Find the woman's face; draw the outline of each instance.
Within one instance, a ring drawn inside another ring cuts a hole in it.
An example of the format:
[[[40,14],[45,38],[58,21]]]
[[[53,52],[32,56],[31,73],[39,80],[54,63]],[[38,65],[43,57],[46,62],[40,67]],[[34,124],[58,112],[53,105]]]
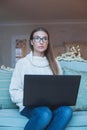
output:
[[[46,33],[43,31],[38,31],[34,33],[33,38],[31,41],[31,45],[33,46],[33,54],[36,56],[44,56],[44,52],[47,50],[48,44],[48,37],[47,33]]]

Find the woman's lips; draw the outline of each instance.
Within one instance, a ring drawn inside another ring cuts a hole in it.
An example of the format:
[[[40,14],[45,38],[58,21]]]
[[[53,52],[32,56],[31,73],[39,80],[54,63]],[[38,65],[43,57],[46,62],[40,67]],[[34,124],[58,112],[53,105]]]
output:
[[[44,46],[38,46],[38,48],[44,48]]]

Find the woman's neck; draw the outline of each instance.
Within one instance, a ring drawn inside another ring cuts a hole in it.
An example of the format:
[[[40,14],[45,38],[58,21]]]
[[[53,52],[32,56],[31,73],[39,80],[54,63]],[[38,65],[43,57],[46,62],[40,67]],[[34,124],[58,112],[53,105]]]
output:
[[[41,53],[33,52],[33,56],[35,56],[44,57],[44,53],[43,52]]]

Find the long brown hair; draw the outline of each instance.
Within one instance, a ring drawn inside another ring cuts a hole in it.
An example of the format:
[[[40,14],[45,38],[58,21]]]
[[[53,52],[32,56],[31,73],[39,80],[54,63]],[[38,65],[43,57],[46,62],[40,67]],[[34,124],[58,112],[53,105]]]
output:
[[[30,47],[33,52],[33,46],[31,44],[31,40],[33,40],[33,36],[35,32],[41,31],[45,32],[48,36],[48,41],[49,41],[47,49],[45,52],[45,56],[47,57],[49,64],[50,67],[54,75],[58,74],[59,73],[59,69],[54,56],[52,45],[50,44],[49,35],[48,31],[44,28],[43,27],[39,27],[35,29],[34,29],[31,34],[30,37]]]

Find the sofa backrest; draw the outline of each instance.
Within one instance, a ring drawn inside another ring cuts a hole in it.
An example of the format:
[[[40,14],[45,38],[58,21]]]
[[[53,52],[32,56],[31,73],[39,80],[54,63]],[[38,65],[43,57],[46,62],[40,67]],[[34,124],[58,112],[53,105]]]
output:
[[[75,110],[87,110],[87,61],[78,61],[74,60],[70,61],[66,60],[58,60],[63,70],[63,74],[66,75],[81,75],[81,79],[79,92],[78,94],[76,106],[72,107]],[[17,108],[17,106],[13,103],[12,102],[10,98],[9,89],[9,87],[11,79],[13,72],[13,70],[10,70],[0,69],[0,106],[1,110],[3,108]]]
[[[73,107],[74,110],[87,110],[87,61],[83,61],[73,60],[68,61],[70,60],[65,60],[61,59],[63,60],[59,60],[59,62],[63,70],[63,74],[66,75],[81,75],[81,79],[80,86],[77,99],[76,106]]]

